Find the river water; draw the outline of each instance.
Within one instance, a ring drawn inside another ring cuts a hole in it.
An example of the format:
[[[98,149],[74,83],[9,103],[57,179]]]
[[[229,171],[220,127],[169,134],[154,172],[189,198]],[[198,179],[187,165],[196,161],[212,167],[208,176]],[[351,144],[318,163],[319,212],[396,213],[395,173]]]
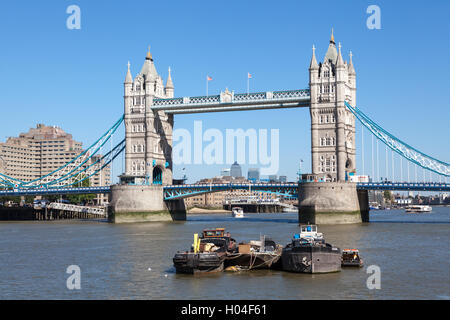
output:
[[[326,241],[341,248],[359,248],[366,267],[359,269],[343,269],[340,273],[317,275],[297,274],[267,270],[236,273],[223,273],[195,276],[176,274],[172,264],[172,257],[176,251],[188,249],[193,241],[193,235],[209,227],[225,227],[237,241],[259,239],[260,233],[271,236],[277,243],[287,244],[294,233],[298,233],[299,229],[295,214],[246,214],[246,218],[236,220],[227,215],[217,214],[188,216],[187,222],[115,225],[100,221],[16,222],[0,223],[0,299],[450,299],[450,280],[449,273],[450,207],[434,207],[432,213],[418,214],[406,214],[403,210],[371,211],[371,223],[353,225],[319,226],[319,233],[323,231]],[[81,270],[81,290],[68,290],[66,286],[67,275],[66,270],[69,265],[78,265]],[[371,265],[378,265],[381,271],[381,290],[369,290],[366,284],[368,276],[366,268]]]

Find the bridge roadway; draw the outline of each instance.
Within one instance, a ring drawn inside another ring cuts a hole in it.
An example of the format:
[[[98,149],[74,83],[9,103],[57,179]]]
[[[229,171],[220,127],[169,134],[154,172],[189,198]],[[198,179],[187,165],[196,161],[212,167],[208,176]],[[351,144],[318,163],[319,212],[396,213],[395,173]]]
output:
[[[262,184],[244,183],[240,184],[232,183],[226,184],[201,184],[179,185],[173,185],[163,186],[164,200],[172,200],[184,198],[200,194],[230,190],[244,190],[273,193],[283,196],[293,198],[298,197],[298,183],[272,183]],[[450,184],[446,183],[410,183],[404,182],[400,183],[396,182],[391,183],[373,182],[367,183],[357,183],[357,189],[368,190],[414,191],[445,192],[450,192]],[[32,189],[0,190],[0,196],[23,196],[81,194],[106,194],[111,192],[110,186],[104,186],[100,187],[62,188],[44,189],[46,188]]]

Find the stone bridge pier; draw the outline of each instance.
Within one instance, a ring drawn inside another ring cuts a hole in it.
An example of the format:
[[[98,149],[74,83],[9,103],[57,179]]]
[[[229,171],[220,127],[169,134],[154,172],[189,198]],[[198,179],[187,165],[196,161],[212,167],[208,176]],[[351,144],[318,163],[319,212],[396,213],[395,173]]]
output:
[[[163,221],[181,221],[186,220],[186,209],[183,199],[176,200],[164,201],[163,194],[163,189],[162,185],[116,185],[111,187],[111,195],[108,216],[109,221],[115,223],[131,223],[140,222]]]
[[[356,183],[344,182],[304,182],[299,184],[299,223],[306,224],[310,223],[315,224],[350,224],[355,223],[368,222],[368,195],[366,190],[361,190],[357,191],[356,187]]]

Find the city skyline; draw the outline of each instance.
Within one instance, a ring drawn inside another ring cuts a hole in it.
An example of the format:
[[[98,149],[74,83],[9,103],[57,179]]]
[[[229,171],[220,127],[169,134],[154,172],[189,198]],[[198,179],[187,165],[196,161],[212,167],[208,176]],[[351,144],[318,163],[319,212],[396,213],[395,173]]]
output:
[[[268,10],[269,2],[260,2],[261,7],[256,9],[249,4],[241,4],[232,24],[226,22],[228,17],[219,4],[201,2],[190,4],[176,3],[190,13],[190,18],[185,18],[183,10],[174,13],[169,19],[167,15],[155,15],[153,20],[137,19],[147,11],[169,12],[169,4],[142,3],[142,11],[130,16],[123,15],[125,4],[108,4],[108,17],[102,13],[102,6],[84,1],[79,1],[83,16],[81,30],[68,30],[65,26],[67,1],[57,5],[33,4],[23,7],[18,3],[7,3],[0,23],[16,30],[14,37],[5,33],[4,46],[8,48],[0,64],[2,71],[9,76],[1,79],[4,89],[2,115],[7,120],[0,129],[0,137],[14,136],[39,122],[62,127],[85,145],[89,145],[108,128],[122,111],[122,87],[128,60],[134,77],[142,66],[149,43],[159,72],[167,80],[167,68],[171,67],[176,97],[205,95],[205,76],[210,75],[209,94],[217,94],[226,88],[240,92],[247,92],[248,72],[252,75],[250,90],[254,92],[308,87],[308,69],[312,44],[316,46],[318,59],[322,60],[327,48],[332,26],[337,42],[341,42],[345,61],[351,49],[358,76],[358,103],[364,111],[418,149],[444,161],[450,158],[446,120],[450,114],[443,100],[448,85],[444,78],[450,69],[448,60],[449,44],[445,42],[444,13],[450,8],[447,3],[420,4],[379,2],[382,14],[382,30],[369,30],[365,25],[367,4],[336,4],[329,2],[318,4],[287,2],[285,7]],[[192,129],[194,120],[202,119],[207,127],[223,130],[227,128],[280,128],[280,175],[287,175],[289,180],[295,179],[300,160],[304,159],[303,172],[310,172],[310,118],[307,109],[293,109],[175,116],[175,128]],[[187,174],[190,182],[219,171],[223,165],[188,165]],[[200,38],[194,47],[179,31],[181,27]],[[264,27],[264,18],[283,17],[275,27]],[[210,24],[201,19],[207,13],[219,22]],[[411,26],[411,15],[420,13],[422,18]],[[174,177],[181,177],[182,166],[174,167]],[[357,156],[358,172],[362,170],[360,152]],[[326,16],[321,16],[321,7],[329,7]],[[370,159],[368,139],[366,147],[366,162]],[[413,13],[406,14],[402,7],[407,5]],[[357,125],[357,140],[359,144],[361,126]],[[30,57],[39,64],[26,64]],[[253,165],[241,164],[244,171]],[[266,38],[272,38],[272,45],[267,45]],[[121,172],[120,163],[113,172]],[[340,23],[342,15],[350,18]],[[189,48],[180,55],[180,48]],[[41,19],[29,19],[37,14]],[[107,18],[116,21],[108,25]],[[314,23],[315,27],[303,32]],[[404,54],[407,47],[414,47]],[[24,89],[28,94],[20,95]]]

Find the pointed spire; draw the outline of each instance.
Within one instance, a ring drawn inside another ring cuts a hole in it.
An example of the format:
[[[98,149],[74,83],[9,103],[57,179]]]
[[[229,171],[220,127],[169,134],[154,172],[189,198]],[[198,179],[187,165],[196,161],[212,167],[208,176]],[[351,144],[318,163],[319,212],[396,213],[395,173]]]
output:
[[[150,60],[153,61],[153,60],[150,50],[150,44],[148,47],[148,51],[146,56],[146,60]]]
[[[147,81],[154,82],[158,76],[153,60],[152,55],[150,51],[150,46],[149,46],[145,61],[140,73],[141,75],[145,76],[146,80]]]
[[[125,83],[132,83],[133,80],[131,75],[130,68],[130,63],[128,60],[128,68],[126,76]]]
[[[166,88],[174,89],[172,88],[174,88],[173,83],[171,77],[171,69],[169,66],[168,71],[168,76],[166,84]]]
[[[341,43],[339,43],[338,48],[338,56],[336,64],[338,66],[342,66],[344,65],[342,56],[341,51]]]
[[[324,63],[329,62],[330,62],[335,65],[336,65],[338,57],[338,55],[334,38],[334,30],[332,29],[331,33],[331,37],[330,41],[329,46],[324,59]]]
[[[312,51],[313,51],[310,65],[310,69],[317,69],[319,68],[315,55],[315,49],[316,49],[314,45],[313,44]]]
[[[351,50],[349,54],[350,58],[350,59],[348,67],[349,74],[354,75],[356,74],[353,63],[352,58],[353,55]]]

